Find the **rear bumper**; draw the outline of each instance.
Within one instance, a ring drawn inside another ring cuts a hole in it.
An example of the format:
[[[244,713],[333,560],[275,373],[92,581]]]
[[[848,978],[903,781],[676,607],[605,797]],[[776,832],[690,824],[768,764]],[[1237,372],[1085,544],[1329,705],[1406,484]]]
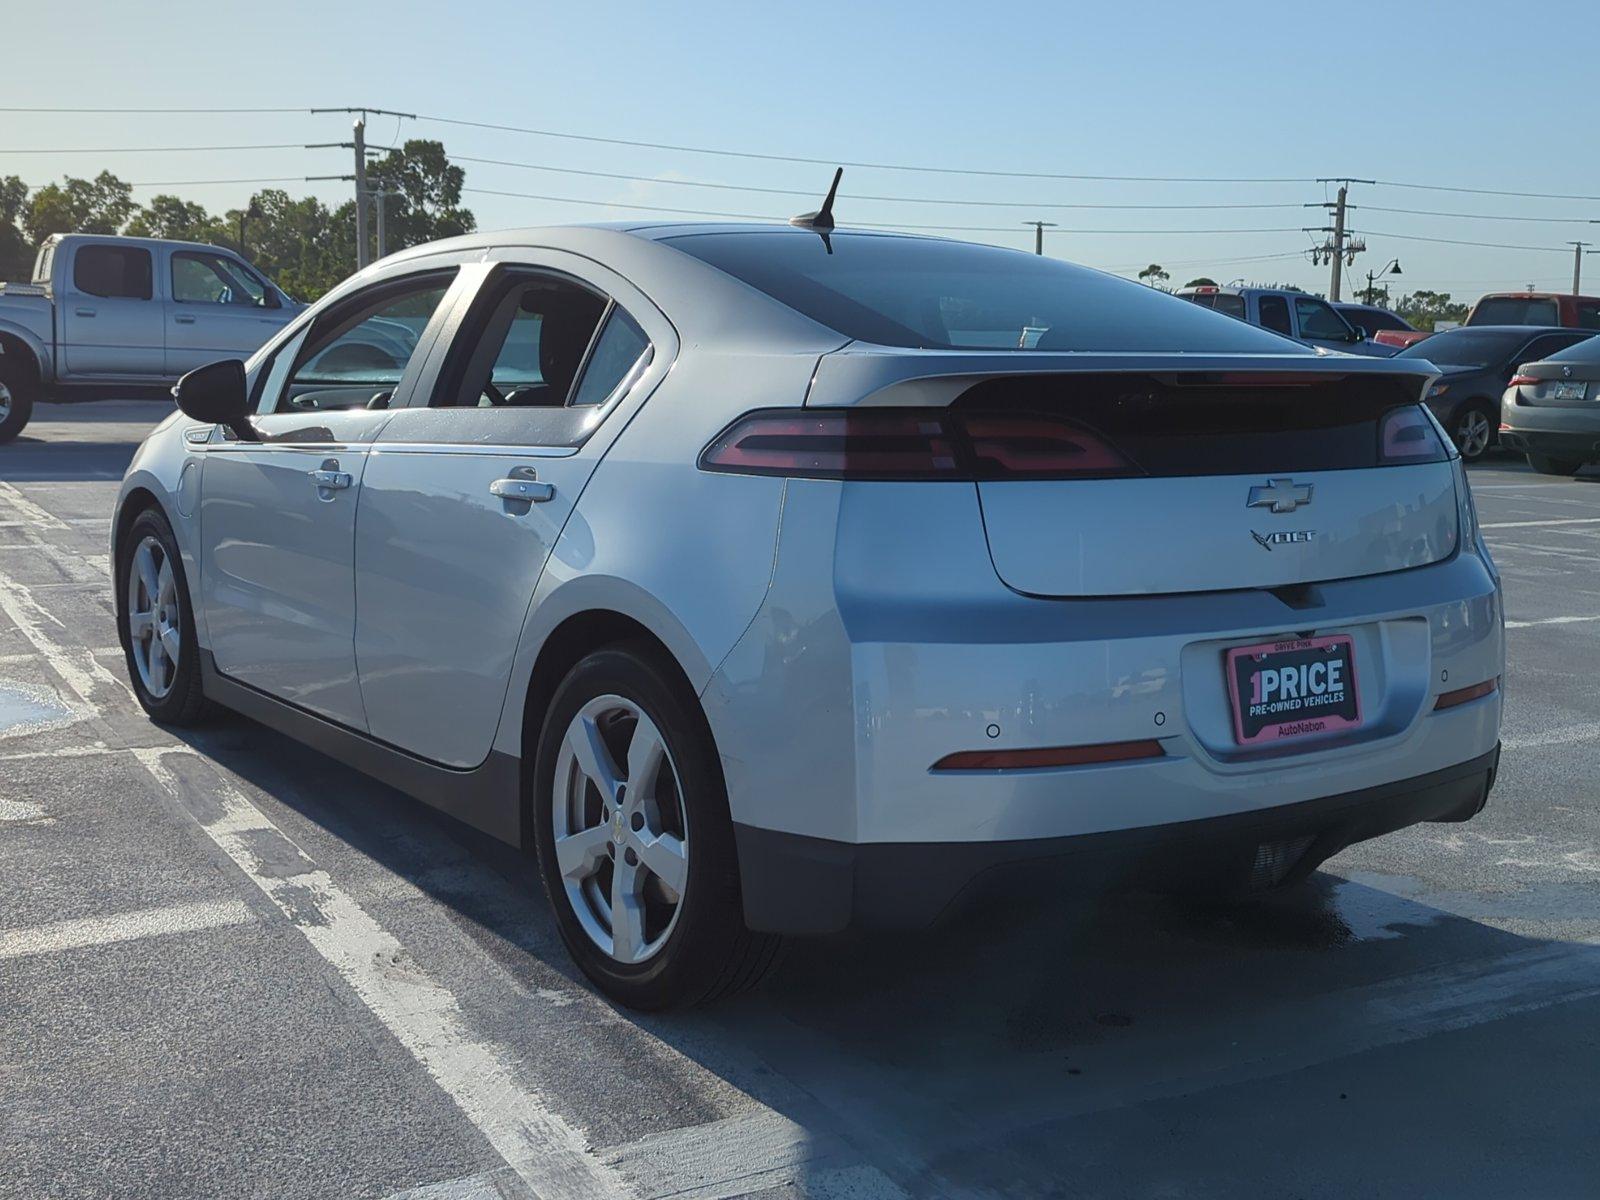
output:
[[[1502,408],[1501,446],[1519,452],[1531,451],[1558,457],[1591,461],[1600,460],[1600,414],[1589,404],[1557,405],[1529,405],[1511,401],[1508,393],[1508,402]]]
[[[1291,843],[1293,859],[1272,883],[1306,873],[1346,846],[1421,822],[1468,819],[1479,810],[1493,784],[1499,757],[1498,744],[1492,751],[1461,764],[1409,779],[1276,807],[1148,827],[1063,837],[1011,841],[853,844],[741,825],[735,826],[747,924],[757,930],[788,933],[826,933],[848,928],[919,928],[932,922],[974,883],[999,869],[1025,862],[1044,867],[1076,890],[1142,883],[1177,886],[1189,881],[1234,877],[1245,885],[1259,866],[1261,848]]]
[[[1600,460],[1600,432],[1581,433],[1517,429],[1513,430],[1503,428],[1500,433],[1500,445],[1506,449],[1523,453],[1530,452],[1548,455],[1555,458],[1573,459],[1585,462]]]

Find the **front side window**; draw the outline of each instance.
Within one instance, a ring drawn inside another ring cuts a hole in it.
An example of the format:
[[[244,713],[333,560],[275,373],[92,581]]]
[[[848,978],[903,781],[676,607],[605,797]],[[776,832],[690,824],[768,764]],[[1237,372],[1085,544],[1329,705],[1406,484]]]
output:
[[[263,373],[264,381],[258,404],[259,413],[286,411],[324,411],[364,407],[385,408],[422,341],[422,336],[453,280],[453,273],[425,276],[399,284],[380,285],[318,316],[304,336],[288,341]],[[285,370],[284,361],[293,361]]]
[[[171,267],[173,300],[182,303],[205,303],[265,307],[269,305],[269,293],[264,283],[240,264],[223,256],[200,252],[183,251],[172,254]]]
[[[1313,298],[1297,296],[1294,301],[1296,314],[1300,327],[1302,337],[1308,339],[1333,340],[1350,340],[1353,332],[1346,323],[1329,305]]]
[[[106,298],[152,299],[153,270],[150,251],[142,248],[110,245],[87,245],[78,249],[74,262],[74,285],[80,293]]]
[[[1292,326],[1287,302],[1282,296],[1272,295],[1264,295],[1259,298],[1260,325],[1265,328],[1286,336],[1292,336]]]

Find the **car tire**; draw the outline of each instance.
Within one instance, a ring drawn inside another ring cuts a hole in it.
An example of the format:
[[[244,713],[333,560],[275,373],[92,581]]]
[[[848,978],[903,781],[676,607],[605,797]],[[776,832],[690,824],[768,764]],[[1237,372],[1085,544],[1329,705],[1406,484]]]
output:
[[[0,445],[15,440],[32,416],[36,386],[30,372],[14,363],[15,355],[0,354]]]
[[[199,648],[181,555],[169,523],[157,508],[146,509],[136,517],[118,545],[115,578],[118,602],[118,630],[133,691],[138,702],[152,719],[164,725],[189,726],[202,722],[211,711],[202,689],[199,665]]]
[[[557,687],[537,747],[532,811],[534,842],[544,886],[563,941],[579,967],[608,997],[632,1009],[657,1010],[709,1002],[755,985],[767,973],[781,950],[782,938],[750,932],[744,924],[736,850],[720,760],[698,701],[675,663],[649,642],[630,642],[600,649],[577,663]],[[615,915],[624,897],[631,916],[621,923]]]
[[[1579,460],[1553,457],[1548,455],[1533,452],[1529,452],[1526,456],[1531,467],[1539,474],[1561,476],[1572,476],[1585,464]]]
[[[1483,400],[1473,400],[1466,403],[1452,415],[1449,425],[1450,435],[1464,462],[1478,462],[1497,442],[1497,430],[1498,418],[1492,406]]]

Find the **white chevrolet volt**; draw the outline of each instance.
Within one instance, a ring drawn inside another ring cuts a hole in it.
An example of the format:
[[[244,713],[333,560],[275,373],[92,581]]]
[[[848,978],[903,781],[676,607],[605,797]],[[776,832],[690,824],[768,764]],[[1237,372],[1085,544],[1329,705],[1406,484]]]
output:
[[[1467,819],[1484,805],[1497,769],[1504,645],[1501,594],[1459,460],[1421,402],[1433,374],[1427,362],[1322,353],[1138,284],[1027,253],[926,238],[790,227],[678,225],[530,229],[423,245],[381,261],[321,300],[252,357],[193,371],[126,473],[112,531],[120,633],[136,695],[156,721],[188,724],[216,703],[272,726],[537,856],[562,936],[583,971],[620,1003],[650,1008],[706,1000],[758,980],[786,935],[926,925],[990,873],[1047,872],[1064,887],[1145,882],[1251,891],[1293,884],[1345,845],[1422,821]]]

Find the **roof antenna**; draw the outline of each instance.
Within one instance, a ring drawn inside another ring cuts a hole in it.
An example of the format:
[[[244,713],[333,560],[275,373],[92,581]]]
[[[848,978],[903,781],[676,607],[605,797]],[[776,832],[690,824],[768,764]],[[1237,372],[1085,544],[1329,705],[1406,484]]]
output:
[[[811,229],[821,237],[828,254],[832,254],[830,234],[835,229],[835,222],[832,211],[838,187],[843,174],[841,166],[836,171],[831,185],[824,202],[819,210],[790,218],[789,223],[793,226]]]

